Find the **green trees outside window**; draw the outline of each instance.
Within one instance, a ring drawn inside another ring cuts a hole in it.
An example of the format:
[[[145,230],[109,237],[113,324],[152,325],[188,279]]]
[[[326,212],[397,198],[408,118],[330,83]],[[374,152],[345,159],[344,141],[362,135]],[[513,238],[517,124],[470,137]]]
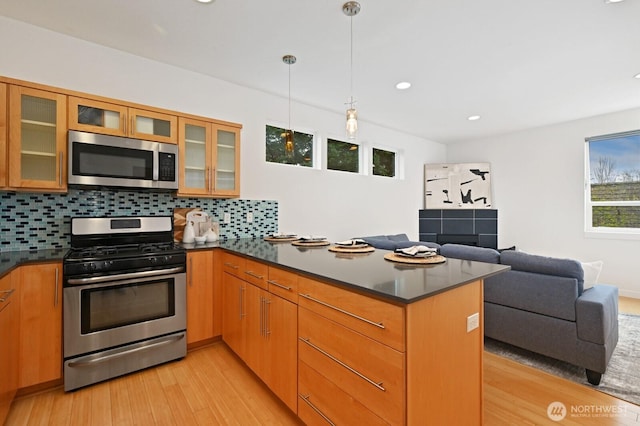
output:
[[[284,137],[285,129],[268,125],[266,127],[266,161],[275,163],[295,165],[309,167],[313,167],[313,135],[296,131],[294,133],[294,138],[293,151],[289,152],[285,149]]]
[[[351,172],[355,173],[359,173],[359,145],[332,139],[327,139],[327,169]]]
[[[373,175],[383,176],[390,177],[395,177],[395,167],[396,163],[395,152],[393,152],[375,148],[373,148]]]

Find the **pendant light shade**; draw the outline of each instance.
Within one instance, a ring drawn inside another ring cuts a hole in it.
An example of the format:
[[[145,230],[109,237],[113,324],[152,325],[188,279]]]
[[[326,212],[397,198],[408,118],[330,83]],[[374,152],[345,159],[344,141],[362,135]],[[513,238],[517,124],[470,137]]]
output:
[[[349,108],[346,113],[346,134],[349,139],[355,139],[357,134],[358,125],[357,120],[357,112],[355,108]]]
[[[288,109],[289,113],[288,128],[282,135],[284,140],[284,144],[285,152],[290,155],[293,155],[294,147],[294,133],[291,126],[291,65],[295,64],[297,60],[296,56],[290,55],[285,55],[282,59],[283,62],[289,66],[288,89]]]
[[[357,112],[355,108],[355,104],[356,102],[353,96],[353,16],[357,15],[360,11],[361,7],[359,3],[355,1],[349,1],[351,2],[344,3],[342,9],[344,14],[350,17],[350,95],[348,103],[347,101],[348,108],[346,114],[346,135],[351,140],[356,139],[358,126],[357,123]]]

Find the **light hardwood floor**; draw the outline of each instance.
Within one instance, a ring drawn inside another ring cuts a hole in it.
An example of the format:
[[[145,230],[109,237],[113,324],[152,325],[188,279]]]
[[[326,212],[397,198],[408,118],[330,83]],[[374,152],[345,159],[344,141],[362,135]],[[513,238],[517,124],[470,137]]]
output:
[[[72,392],[66,394],[61,387],[34,395],[21,397],[14,402],[6,425],[197,425],[299,425],[300,421],[237,359],[224,343],[217,343],[191,352],[184,360],[167,364]],[[640,426],[640,407],[617,399],[583,385],[576,384],[485,352],[484,375],[484,425],[629,425]],[[561,400],[567,408],[581,411],[582,417],[568,416],[561,422],[553,422],[547,415],[548,405]],[[620,311],[640,314],[640,299],[621,298]],[[616,410],[617,414],[606,417],[594,414],[594,410]]]

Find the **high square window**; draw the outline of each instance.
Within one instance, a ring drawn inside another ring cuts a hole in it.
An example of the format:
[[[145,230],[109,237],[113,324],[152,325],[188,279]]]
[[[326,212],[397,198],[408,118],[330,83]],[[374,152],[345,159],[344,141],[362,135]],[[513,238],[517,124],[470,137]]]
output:
[[[285,147],[285,129],[276,126],[266,125],[266,161],[276,163],[302,166],[307,167],[313,167],[314,143],[314,135],[294,130],[293,146],[290,152]]]
[[[332,139],[327,139],[327,169],[358,173],[360,169],[360,149],[359,145]]]

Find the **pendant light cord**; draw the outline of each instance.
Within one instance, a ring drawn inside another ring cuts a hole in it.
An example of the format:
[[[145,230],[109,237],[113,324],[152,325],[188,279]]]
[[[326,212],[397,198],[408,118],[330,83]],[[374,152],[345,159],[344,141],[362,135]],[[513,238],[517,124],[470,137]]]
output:
[[[289,129],[287,130],[291,131],[291,64],[289,64],[288,67],[288,101],[289,117],[288,121],[289,121],[288,125]]]
[[[350,103],[352,109],[353,107],[353,53],[353,16],[350,16]]]

